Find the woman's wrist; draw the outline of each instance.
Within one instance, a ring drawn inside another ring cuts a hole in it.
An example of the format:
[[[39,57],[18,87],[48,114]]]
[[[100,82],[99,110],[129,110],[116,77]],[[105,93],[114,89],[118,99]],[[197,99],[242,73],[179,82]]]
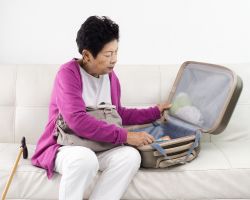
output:
[[[164,111],[171,108],[171,104],[167,103],[159,103],[161,104],[157,104],[157,106],[161,114],[163,114]]]

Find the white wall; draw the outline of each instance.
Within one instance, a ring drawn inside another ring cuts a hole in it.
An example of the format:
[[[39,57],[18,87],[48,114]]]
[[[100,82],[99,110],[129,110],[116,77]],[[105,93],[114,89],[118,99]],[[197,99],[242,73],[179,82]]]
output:
[[[73,57],[79,57],[75,41],[76,33],[80,26],[89,15],[106,15],[115,21],[120,25],[120,41],[119,64],[158,64],[181,63],[186,60],[193,60],[217,63],[243,63],[250,62],[250,0],[153,0],[149,1],[145,0],[90,0],[86,1],[80,0],[70,0],[66,1],[60,0],[0,0],[0,64],[12,64],[19,63],[23,64],[44,63],[48,64],[61,63],[67,61]]]

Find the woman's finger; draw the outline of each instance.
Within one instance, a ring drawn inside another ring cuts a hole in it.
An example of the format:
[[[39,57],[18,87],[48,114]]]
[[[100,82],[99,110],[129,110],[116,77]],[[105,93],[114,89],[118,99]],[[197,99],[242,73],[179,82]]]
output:
[[[147,137],[148,137],[153,141],[155,141],[155,138],[151,135],[148,133],[147,132]]]

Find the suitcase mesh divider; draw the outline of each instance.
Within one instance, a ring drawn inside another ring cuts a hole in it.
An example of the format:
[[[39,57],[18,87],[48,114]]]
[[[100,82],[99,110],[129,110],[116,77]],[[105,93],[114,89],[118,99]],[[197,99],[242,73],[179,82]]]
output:
[[[175,93],[172,100],[172,107],[170,110],[170,114],[175,117],[185,121],[193,124],[204,129],[209,129],[213,126],[222,110],[226,100],[229,94],[231,85],[233,84],[233,79],[231,73],[221,69],[209,67],[202,66],[202,64],[191,63],[185,67],[180,80],[176,87]]]

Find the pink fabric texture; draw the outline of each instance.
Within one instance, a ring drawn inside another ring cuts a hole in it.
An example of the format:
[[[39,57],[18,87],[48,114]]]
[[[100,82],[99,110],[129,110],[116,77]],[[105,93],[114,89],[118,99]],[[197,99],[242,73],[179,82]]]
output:
[[[38,141],[34,155],[32,157],[32,165],[46,169],[48,178],[52,178],[53,174],[54,164],[57,151],[60,146],[56,142],[55,132],[56,130],[56,120],[59,113],[61,113],[68,126],[79,136],[96,141],[108,142],[115,144],[122,144],[126,142],[127,136],[127,130],[105,122],[106,121],[99,120],[89,115],[86,111],[86,107],[82,97],[83,88],[79,65],[75,59],[73,59],[60,67],[55,79],[50,101],[48,122],[43,133]],[[121,93],[119,81],[114,72],[109,74],[111,86],[111,94],[112,104],[116,106],[116,108],[122,119],[123,125],[142,124],[151,122],[160,118],[160,112],[157,106],[144,109],[129,109],[121,106],[120,99]]]

